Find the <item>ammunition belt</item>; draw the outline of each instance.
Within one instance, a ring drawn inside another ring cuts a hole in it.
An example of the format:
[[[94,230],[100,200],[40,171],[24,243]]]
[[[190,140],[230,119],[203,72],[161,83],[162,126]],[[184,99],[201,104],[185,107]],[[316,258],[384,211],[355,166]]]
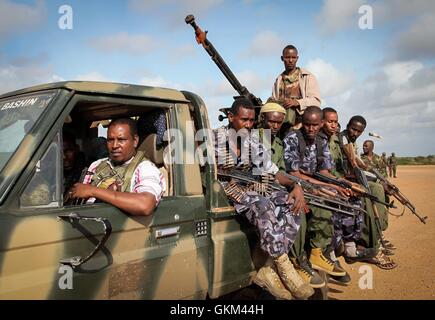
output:
[[[224,190],[226,194],[229,199],[239,203],[243,202],[242,201],[245,197],[248,190],[248,188],[242,186],[233,180],[232,180],[224,186]]]

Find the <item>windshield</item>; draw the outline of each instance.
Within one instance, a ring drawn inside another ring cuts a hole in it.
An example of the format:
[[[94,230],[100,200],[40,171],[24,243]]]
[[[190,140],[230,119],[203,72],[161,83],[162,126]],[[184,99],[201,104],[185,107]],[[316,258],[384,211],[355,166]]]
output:
[[[28,94],[8,98],[0,99],[0,171],[1,171],[18,147],[26,134],[30,132],[39,117],[56,94],[56,92],[48,92]]]

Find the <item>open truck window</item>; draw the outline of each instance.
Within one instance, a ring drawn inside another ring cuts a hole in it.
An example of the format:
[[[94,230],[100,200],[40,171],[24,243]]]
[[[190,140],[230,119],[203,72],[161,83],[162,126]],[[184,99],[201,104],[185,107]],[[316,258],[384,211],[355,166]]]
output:
[[[169,128],[168,121],[168,109],[151,106],[140,106],[94,101],[78,101],[68,116],[63,127],[63,145],[61,149],[64,153],[63,186],[64,204],[68,206],[85,205],[86,201],[71,201],[67,196],[68,191],[74,183],[81,182],[80,178],[85,178],[84,169],[89,168],[94,161],[109,157],[106,138],[108,126],[113,119],[121,117],[129,117],[137,122],[139,141],[137,151],[143,152],[145,157],[156,165],[164,176],[167,188],[164,196],[172,195],[172,168],[170,164],[164,163],[163,151],[169,142],[164,140],[164,133]],[[73,164],[69,163],[71,145],[74,146]]]

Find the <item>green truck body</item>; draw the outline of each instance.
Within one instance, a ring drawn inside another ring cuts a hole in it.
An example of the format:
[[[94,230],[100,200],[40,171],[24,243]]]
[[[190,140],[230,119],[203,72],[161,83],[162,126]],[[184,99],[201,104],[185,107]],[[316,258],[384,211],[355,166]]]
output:
[[[0,95],[0,299],[193,299],[216,298],[249,285],[259,265],[264,262],[265,256],[259,248],[255,231],[245,218],[235,214],[216,178],[216,166],[211,163],[177,163],[159,166],[167,173],[168,191],[151,217],[133,217],[106,203],[63,205],[62,129],[69,117],[75,123],[82,149],[86,149],[86,141],[98,135],[97,128],[91,128],[92,123],[120,116],[144,116],[151,110],[162,109],[165,113],[169,129],[181,130],[185,141],[170,141],[168,145],[179,145],[184,157],[194,157],[194,150],[184,146],[201,129],[210,129],[206,106],[201,98],[193,93],[169,89],[123,84],[92,82],[62,82],[33,87]],[[95,253],[85,262],[73,268],[71,263],[89,256],[96,249]],[[206,136],[202,142],[208,147],[213,142]],[[111,225],[109,230],[105,230],[102,220]],[[107,236],[107,241],[100,243]]]

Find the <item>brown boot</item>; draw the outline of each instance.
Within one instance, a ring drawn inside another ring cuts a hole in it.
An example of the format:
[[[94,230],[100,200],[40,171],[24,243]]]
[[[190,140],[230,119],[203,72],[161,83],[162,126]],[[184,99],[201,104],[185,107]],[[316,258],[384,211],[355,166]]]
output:
[[[321,248],[313,248],[311,252],[310,259],[309,259],[311,264],[312,264],[313,269],[324,271],[329,274],[333,276],[344,276],[346,275],[346,271],[339,266],[333,263],[333,261],[323,255]]]
[[[270,265],[268,266],[264,266],[258,271],[256,276],[253,281],[257,285],[266,290],[274,296],[279,299],[288,300],[292,300],[292,295],[285,287],[276,271],[275,265]]]
[[[314,290],[304,281],[295,269],[293,265],[290,261],[287,254],[284,254],[279,257],[274,259],[275,265],[278,273],[282,281],[285,286],[292,294],[292,295],[298,299],[306,299],[314,294]]]

